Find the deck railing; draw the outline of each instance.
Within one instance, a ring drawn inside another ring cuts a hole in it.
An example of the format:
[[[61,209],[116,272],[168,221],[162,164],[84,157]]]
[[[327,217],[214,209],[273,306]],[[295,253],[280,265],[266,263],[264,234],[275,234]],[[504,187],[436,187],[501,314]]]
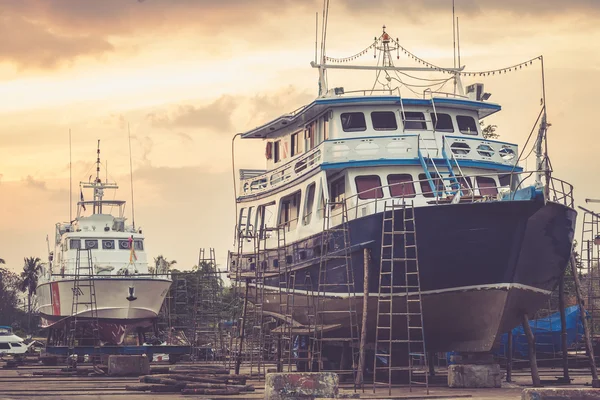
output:
[[[254,177],[240,181],[240,193],[242,197],[260,194],[274,189],[288,183],[309,173],[321,165],[330,165],[371,160],[414,160],[415,164],[419,164],[419,151],[422,140],[432,140],[424,138],[422,134],[397,134],[395,135],[339,138],[325,141],[306,153],[282,165],[275,169]],[[485,139],[480,137],[456,136],[442,136],[436,142],[445,149],[446,154],[458,163],[465,161],[484,162],[513,167],[518,158],[518,147],[513,144]]]

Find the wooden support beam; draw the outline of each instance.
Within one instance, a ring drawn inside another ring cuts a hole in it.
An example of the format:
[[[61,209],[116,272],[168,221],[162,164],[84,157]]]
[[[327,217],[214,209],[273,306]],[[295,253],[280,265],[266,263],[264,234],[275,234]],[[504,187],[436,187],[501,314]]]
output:
[[[561,323],[561,349],[563,369],[563,375],[564,383],[570,383],[569,370],[568,363],[567,340],[566,316],[565,313],[564,286],[565,277],[563,273],[559,281],[558,291],[559,299],[559,307]]]
[[[369,249],[365,247],[363,261],[364,271],[364,278],[363,283],[364,287],[363,296],[363,301],[362,320],[360,340],[358,369],[356,377],[356,385],[360,385],[364,390],[364,382],[365,358],[365,351],[367,336],[368,303],[369,293]]]
[[[506,377],[506,381],[508,382],[512,382],[512,378],[513,356],[513,336],[512,329],[508,331],[507,350],[507,356]]]
[[[241,326],[239,328],[240,335],[238,351],[235,367],[235,374],[238,375],[240,370],[242,360],[243,344],[245,332],[245,325],[247,309],[248,297],[249,283],[249,279],[246,279],[245,285],[246,284],[244,300],[243,307],[241,322]]]
[[[540,387],[541,383],[539,373],[537,366],[536,350],[535,345],[535,338],[529,324],[529,319],[526,312],[522,316],[522,323],[527,340],[528,344],[530,365],[533,387]]]

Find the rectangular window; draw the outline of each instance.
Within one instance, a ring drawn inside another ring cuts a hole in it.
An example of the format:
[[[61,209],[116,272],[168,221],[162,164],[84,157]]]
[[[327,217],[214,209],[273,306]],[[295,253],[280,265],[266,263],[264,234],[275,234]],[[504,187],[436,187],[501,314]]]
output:
[[[435,197],[431,187],[429,180],[425,174],[420,174],[419,177],[421,191],[424,197]],[[437,190],[438,194],[443,193],[445,189],[442,179],[434,173],[431,174],[433,183]]]
[[[415,197],[415,189],[412,176],[409,174],[391,174],[387,176],[387,180],[389,187],[391,197]]]
[[[308,124],[305,128],[305,147],[306,151],[308,151],[314,148],[315,144],[315,123],[310,123],[312,124]]]
[[[329,138],[329,119],[328,114],[324,117],[323,118],[323,140],[328,140]]]
[[[291,153],[291,157],[292,157],[299,153],[299,148],[298,133],[295,133],[291,135],[291,150],[290,148]]]
[[[134,249],[137,250],[143,251],[144,250],[143,241],[141,240],[134,240]]]
[[[130,249],[129,244],[129,240],[125,239],[127,240],[119,240],[119,249],[124,250],[128,250]]]
[[[275,163],[279,162],[281,160],[280,155],[280,141],[278,140],[273,143],[273,158]]]
[[[478,186],[480,195],[485,196],[496,196],[498,192],[496,183],[494,179],[489,177],[476,177],[476,181]]]
[[[330,192],[331,201],[334,202],[343,202],[345,198],[345,177],[341,177],[331,183]]]
[[[431,113],[431,117],[433,125],[434,131],[447,132],[454,132],[454,128],[450,114],[439,114]]]
[[[259,228],[258,232],[264,237],[265,232],[264,231],[265,228],[274,228],[276,225],[276,218],[275,214],[277,210],[276,209],[276,204],[274,201],[270,203],[258,206],[257,211],[257,223]]]
[[[88,249],[98,249],[98,240],[94,239],[86,239],[85,242],[85,248]]]
[[[384,112],[372,112],[371,117],[373,128],[376,130],[397,130],[397,123],[395,113],[390,111],[386,111]]]
[[[12,347],[21,347],[23,346],[19,343],[10,343]]]
[[[303,225],[308,225],[311,220],[314,203],[316,185],[317,184],[313,183],[308,186],[306,194],[306,202],[304,210]]]
[[[10,350],[10,346],[9,343],[0,343],[0,350],[6,350],[6,349]]]
[[[379,176],[375,175],[370,175],[366,176],[356,176],[355,181],[356,185],[359,199],[368,199],[383,198],[383,192],[381,186],[381,181]]]
[[[300,213],[301,190],[294,193],[289,195],[282,198],[280,204],[279,225],[287,226],[288,230],[292,230],[296,228]]]
[[[115,247],[114,240],[102,240],[102,249],[108,249],[108,250],[116,248]]]
[[[341,113],[341,119],[342,127],[345,132],[364,131],[366,130],[366,123],[364,114],[361,112],[353,112],[349,113]]]
[[[404,129],[413,130],[426,130],[426,124],[424,114],[421,112],[404,112],[402,116],[403,119]]]
[[[516,175],[514,177],[510,174],[506,174],[504,175],[500,175],[499,178],[500,186],[503,187],[509,187],[511,183],[511,176],[512,178],[512,182],[515,183],[516,183],[517,179],[518,179]]]
[[[460,116],[460,115],[456,117],[459,129],[460,132],[464,134],[474,135],[478,134],[477,126],[476,122],[474,118],[470,116]]]
[[[80,239],[70,239],[69,244],[69,248],[72,249],[79,249],[81,245],[81,243]]]

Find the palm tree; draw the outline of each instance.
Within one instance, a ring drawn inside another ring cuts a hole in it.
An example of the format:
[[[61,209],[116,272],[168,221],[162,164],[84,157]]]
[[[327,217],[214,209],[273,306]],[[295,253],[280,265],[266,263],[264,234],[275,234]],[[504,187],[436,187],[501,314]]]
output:
[[[175,260],[168,261],[163,255],[160,255],[154,258],[155,264],[155,268],[156,274],[165,274],[170,270],[171,266],[177,263],[177,261]]]
[[[42,267],[40,263],[41,262],[40,258],[35,257],[30,257],[28,258],[24,258],[24,265],[23,270],[21,273],[21,281],[19,289],[23,292],[27,292],[28,298],[28,329],[31,333],[31,299],[36,289],[38,281],[38,276],[41,271]]]

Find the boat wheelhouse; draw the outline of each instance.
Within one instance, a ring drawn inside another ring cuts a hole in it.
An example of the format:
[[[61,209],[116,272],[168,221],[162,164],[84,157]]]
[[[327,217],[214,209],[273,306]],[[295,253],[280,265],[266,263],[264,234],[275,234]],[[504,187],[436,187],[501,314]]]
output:
[[[57,223],[54,242],[55,250],[49,254],[49,263],[42,272],[36,292],[39,300],[42,326],[50,328],[53,341],[64,344],[67,339],[65,329],[75,310],[78,319],[95,319],[93,309],[97,310],[100,338],[104,343],[121,344],[126,334],[132,331],[139,331],[152,327],[171,284],[168,271],[149,270],[143,232],[133,224],[128,224],[124,214],[126,202],[121,200],[105,200],[106,191],[118,189],[118,184],[100,180],[100,151],[98,147],[97,176],[92,180],[80,183],[81,200],[78,204],[77,216],[72,222]],[[95,288],[95,305],[88,304],[90,296],[90,284]],[[84,190],[92,190],[92,200],[84,200]],[[91,274],[87,266],[91,267]]]
[[[385,205],[414,204],[425,334],[429,351],[490,351],[498,336],[520,323],[522,312],[533,314],[545,301],[568,264],[576,219],[571,185],[552,176],[543,149],[546,132],[545,107],[535,147],[538,163],[533,171],[522,170],[518,145],[484,137],[481,120],[501,110],[501,106],[490,102],[482,84],[474,83],[463,93],[459,68],[443,69],[456,80],[456,93],[425,90],[421,96],[404,97],[405,85],[391,86],[393,72],[423,70],[431,72],[433,68],[402,68],[391,65],[389,36],[385,31],[378,39],[387,64],[364,68],[384,72],[388,77],[384,90],[346,91],[340,87],[328,90],[324,72],[332,65],[312,63],[320,71],[320,96],[310,104],[240,135],[244,138],[265,141],[266,168],[262,170],[240,170],[237,198],[236,252],[230,253],[230,278],[247,283],[264,312],[285,322],[280,292],[294,290],[297,301],[309,306],[314,300],[323,250],[322,235],[327,226],[340,227],[347,218],[355,293],[348,293],[341,271],[338,286],[332,285],[322,294],[341,312],[328,314],[329,322],[344,328],[343,297],[354,297],[359,315],[364,301],[369,303],[368,340],[374,342]],[[363,287],[363,260],[365,248],[370,255],[368,290]],[[311,318],[306,311],[293,314],[294,323],[309,326]],[[308,278],[295,279],[295,289],[284,288],[291,272]],[[264,288],[257,287],[263,278]],[[403,302],[401,295],[393,301]]]

